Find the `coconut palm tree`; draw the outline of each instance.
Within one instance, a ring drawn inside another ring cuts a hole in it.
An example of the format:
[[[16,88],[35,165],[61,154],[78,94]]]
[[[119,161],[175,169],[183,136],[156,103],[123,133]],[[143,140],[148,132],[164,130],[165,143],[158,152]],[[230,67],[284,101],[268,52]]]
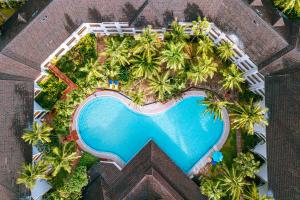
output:
[[[218,45],[217,49],[219,53],[220,58],[224,60],[225,61],[227,60],[234,55],[234,50],[233,52],[232,44],[228,42],[226,42],[222,43],[219,47]]]
[[[244,199],[247,200],[267,200],[269,199],[265,196],[262,196],[260,195],[258,190],[255,184],[253,183],[245,192],[245,194],[243,196]]]
[[[191,30],[192,28],[193,34],[193,35],[197,37],[200,36],[204,36],[210,28],[211,27],[211,23],[207,20],[207,18],[200,19],[202,18],[198,17],[197,20],[192,22],[193,24]]]
[[[219,180],[221,183],[221,187],[225,190],[226,194],[230,195],[233,200],[240,200],[240,196],[241,197],[245,186],[247,186],[247,184],[242,175],[238,173],[237,172],[233,166],[230,171],[225,165],[223,168],[223,173],[220,177]]]
[[[134,48],[133,52],[135,55],[138,54],[143,56],[149,61],[147,62],[151,62],[152,58],[156,53],[161,45],[160,38],[159,40],[158,34],[152,31],[151,26],[147,26],[149,27],[145,28],[142,34],[139,34],[134,36],[136,41],[137,41],[137,45]]]
[[[50,135],[51,137],[51,131],[54,129],[46,124],[39,125],[38,122],[34,121],[32,129],[26,129],[24,130],[24,134],[22,135],[22,139],[26,142],[30,143],[28,144],[36,145],[40,142],[44,144],[47,143],[51,142]]]
[[[80,68],[80,71],[84,72],[85,74],[86,72],[86,81],[89,82],[93,80],[91,79],[96,79],[103,78],[102,72],[101,74],[100,71],[101,73],[100,66],[98,60],[90,59],[85,65],[84,67]]]
[[[189,58],[188,57],[188,56],[183,50],[183,49],[185,45],[184,43],[177,43],[169,42],[171,43],[167,43],[166,47],[161,53],[161,55],[160,59],[161,63],[166,63],[167,68],[177,71],[183,69],[185,63],[185,59]]]
[[[208,77],[204,68],[201,66],[197,64],[192,64],[191,67],[191,69],[187,72],[188,78],[194,85],[198,85],[199,83],[206,82]]]
[[[274,0],[275,5],[284,10],[282,11],[288,13],[289,13],[293,11],[295,11],[298,15],[300,12],[300,0]]]
[[[130,55],[129,52],[129,42],[127,37],[123,38],[120,42],[120,39],[116,39],[115,37],[107,37],[105,40],[105,51],[101,53],[101,55],[106,56],[110,63],[112,65],[125,66],[123,65],[129,64],[128,59]]]
[[[202,194],[206,195],[209,199],[210,200],[219,200],[226,195],[220,186],[220,182],[219,181],[215,181],[207,179],[204,179],[201,183],[201,188],[200,186],[201,192]]]
[[[172,30],[168,32],[165,32],[165,38],[166,40],[170,40],[174,42],[175,43],[179,42],[180,43],[185,43],[189,36],[185,31],[185,26],[181,25],[176,21],[173,21],[171,25],[171,28]]]
[[[145,57],[141,56],[137,56],[129,62],[133,63],[132,64],[132,73],[134,77],[138,78],[142,78],[147,79],[151,77],[155,74],[156,74],[160,71],[160,67],[159,62],[155,59],[150,60],[150,63]]]
[[[52,153],[46,158],[46,163],[51,165],[53,169],[52,174],[52,176],[55,176],[63,169],[69,173],[71,172],[72,166],[72,162],[79,158],[81,156],[78,156],[76,150],[75,152],[75,148],[74,143],[65,143],[60,147],[55,147],[52,149]]]
[[[201,38],[198,42],[197,51],[198,55],[199,53],[204,54],[206,54],[213,53],[214,49],[214,45],[215,46],[213,42],[209,37],[205,35],[205,37],[204,35],[202,40]]]
[[[209,57],[205,54],[203,54],[202,57],[201,56],[199,60],[198,58],[198,65],[202,67],[204,70],[207,76],[207,77],[212,78],[213,78],[214,74],[217,70],[218,65],[214,62],[214,58],[213,57]]]
[[[245,81],[244,76],[243,78],[243,73],[239,70],[235,64],[231,64],[229,67],[222,71],[223,78],[220,82],[223,86],[223,88],[231,90],[237,89],[240,92],[242,92],[242,88],[241,86]]]
[[[265,108],[261,108],[259,104],[253,102],[253,101],[252,97],[249,102],[243,104],[237,103],[234,104],[231,109],[231,113],[230,115],[232,118],[232,124],[234,129],[243,129],[247,131],[250,135],[254,134],[254,124],[257,124],[262,123],[266,125],[268,125],[268,123],[264,116],[267,111],[267,109]]]
[[[205,105],[206,107],[205,113],[209,113],[214,115],[214,120],[221,119],[222,119],[222,112],[223,108],[224,108],[230,104],[229,102],[225,101],[220,101],[214,98],[215,99],[211,98],[208,97],[201,101],[201,104]]]
[[[154,76],[149,79],[149,89],[155,93],[156,94],[157,94],[159,100],[164,100],[167,94],[171,94],[171,92],[173,88],[170,82],[169,72],[165,72],[167,73],[161,75],[159,74],[154,75]]]
[[[43,165],[39,163],[35,164],[31,164],[31,163],[29,164],[25,164],[22,166],[22,170],[18,179],[17,180],[17,184],[24,184],[26,188],[31,189],[34,187],[37,179],[47,179],[46,175],[45,174],[47,170],[47,166]]]
[[[130,93],[131,100],[137,105],[143,105],[145,101],[145,95],[144,91],[140,88],[136,91],[134,91]]]

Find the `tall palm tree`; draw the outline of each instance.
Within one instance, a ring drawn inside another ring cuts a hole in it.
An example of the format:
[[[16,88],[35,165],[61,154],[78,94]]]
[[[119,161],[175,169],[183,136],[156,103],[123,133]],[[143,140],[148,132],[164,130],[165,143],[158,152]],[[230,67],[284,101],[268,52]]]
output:
[[[218,181],[214,181],[207,179],[203,179],[205,180],[201,182],[201,188],[200,186],[201,192],[202,194],[206,195],[209,199],[210,200],[219,200],[226,195],[220,186],[220,182]]]
[[[295,11],[298,15],[300,12],[300,0],[274,0],[275,5],[279,7],[280,8],[282,8],[284,12],[291,13],[289,12]]]
[[[31,164],[31,163],[29,164],[25,164],[22,166],[22,170],[18,179],[17,180],[17,184],[24,184],[26,188],[31,189],[34,187],[37,179],[47,179],[46,175],[45,174],[47,170],[47,166],[43,165],[39,163],[35,164]]]
[[[52,174],[54,176],[55,176],[63,169],[69,173],[71,172],[72,166],[72,162],[79,158],[81,156],[78,156],[73,143],[65,143],[61,146],[63,147],[54,147],[52,150],[52,154],[48,155],[48,156],[46,159],[46,163],[51,165],[53,169]]]
[[[194,85],[198,85],[199,83],[206,82],[208,77],[204,68],[201,66],[197,64],[192,64],[191,67],[191,69],[187,72],[188,78]]]
[[[155,74],[156,74],[160,71],[160,67],[159,62],[155,59],[153,59],[149,62],[145,57],[141,56],[136,56],[130,61],[132,64],[132,73],[134,77],[138,78],[142,78],[147,79],[151,77]]]
[[[254,134],[254,124],[258,123],[256,124],[262,123],[266,125],[268,125],[268,123],[264,115],[267,111],[267,109],[265,108],[261,108],[259,104],[253,102],[253,101],[252,97],[249,102],[243,104],[237,103],[234,104],[231,109],[231,113],[230,115],[232,118],[232,124],[234,129],[243,129],[247,131],[250,135]]]
[[[149,86],[150,90],[157,94],[159,100],[164,100],[167,94],[171,94],[171,92],[173,88],[170,82],[169,72],[164,73],[166,74],[161,75],[157,74],[155,75],[151,78],[148,80],[150,81]]]
[[[36,145],[40,142],[44,144],[47,143],[51,142],[50,135],[51,137],[51,132],[53,129],[53,128],[44,123],[41,125],[40,125],[35,121],[33,124],[33,125],[32,129],[26,129],[24,130],[24,134],[22,135],[22,139],[26,142],[30,143],[28,144]]]
[[[185,63],[185,59],[189,58],[188,57],[188,56],[183,50],[183,49],[185,45],[184,43],[177,43],[169,42],[171,43],[167,43],[166,47],[161,53],[161,58],[160,56],[161,63],[166,63],[167,67],[167,68],[171,69],[175,71],[183,69]]]
[[[233,166],[230,171],[227,167],[223,167],[223,173],[219,179],[220,183],[221,181],[221,186],[225,191],[226,193],[230,195],[233,200],[240,200],[240,196],[241,197],[245,186],[247,186],[247,184],[242,175],[238,173],[237,172]]]
[[[234,50],[233,52],[232,44],[228,42],[225,42],[223,43],[219,46],[217,47],[219,54],[219,55],[221,58],[222,59],[226,61],[227,60],[234,55]]]
[[[198,55],[200,53],[204,54],[213,53],[214,47],[215,46],[212,40],[207,36],[203,36],[203,39],[200,39],[198,42],[197,51]]]
[[[153,32],[150,26],[146,28],[145,28],[142,34],[135,35],[135,38],[137,42],[137,44],[133,50],[134,54],[138,54],[143,56],[149,61],[147,62],[151,62],[152,58],[156,53],[161,45],[161,43],[157,33]]]
[[[255,184],[254,183],[249,187],[248,188],[243,196],[244,199],[247,200],[268,200],[266,196],[264,196],[260,195],[258,190]]]
[[[128,59],[130,55],[129,52],[129,42],[127,37],[123,38],[120,42],[120,40],[113,37],[107,37],[107,39],[105,39],[105,43],[106,47],[105,46],[105,51],[101,53],[101,55],[106,56],[108,60],[109,60],[111,65],[116,65],[121,66],[119,65],[125,66],[123,65],[129,64]]]
[[[175,43],[179,42],[184,44],[189,37],[189,36],[185,31],[185,26],[181,25],[176,21],[173,21],[171,25],[171,28],[172,30],[168,32],[165,32],[165,39],[173,41]]]
[[[223,88],[232,90],[236,89],[241,92],[242,92],[242,89],[241,84],[245,82],[245,80],[243,76],[243,73],[239,70],[235,64],[231,64],[227,69],[223,70],[222,75],[223,75],[223,79],[222,79],[221,83],[223,86]]]
[[[216,99],[210,98],[208,97],[201,101],[201,104],[205,105],[206,107],[205,113],[209,113],[214,115],[214,120],[221,119],[222,119],[222,112],[223,108],[224,108],[230,104],[229,102],[225,101],[220,101]]]

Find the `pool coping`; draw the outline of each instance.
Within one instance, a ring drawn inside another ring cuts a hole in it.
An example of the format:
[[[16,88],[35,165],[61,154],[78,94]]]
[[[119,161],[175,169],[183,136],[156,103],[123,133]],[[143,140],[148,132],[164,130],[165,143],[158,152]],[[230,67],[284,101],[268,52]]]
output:
[[[78,135],[78,140],[75,140],[80,148],[100,158],[110,160],[115,163],[119,170],[121,170],[125,167],[126,163],[117,155],[113,153],[109,152],[101,152],[97,151],[90,147],[84,142],[79,133],[78,124],[78,116],[82,108],[90,101],[96,98],[103,97],[113,97],[119,100],[131,110],[138,113],[149,115],[157,114],[169,109],[174,106],[185,98],[193,96],[197,96],[208,97],[204,91],[195,90],[187,91],[183,93],[181,98],[173,99],[165,103],[156,102],[141,106],[135,104],[126,96],[116,91],[106,90],[96,92],[85,99],[77,108],[74,114],[71,129],[77,131]],[[225,143],[229,133],[230,125],[229,116],[227,111],[224,107],[222,110],[222,119],[224,123],[223,133],[216,144],[191,168],[187,174],[188,176],[192,176],[198,173],[200,169],[206,165],[210,160],[208,159],[214,151],[220,150]],[[145,145],[151,140],[150,139]]]

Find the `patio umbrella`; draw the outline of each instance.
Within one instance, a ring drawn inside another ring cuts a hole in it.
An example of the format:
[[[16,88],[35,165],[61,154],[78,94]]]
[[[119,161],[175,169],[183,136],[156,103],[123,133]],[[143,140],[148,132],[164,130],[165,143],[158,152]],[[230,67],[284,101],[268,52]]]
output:
[[[213,161],[217,162],[218,163],[222,161],[223,160],[223,156],[222,152],[218,151],[217,151],[213,153],[212,157]]]

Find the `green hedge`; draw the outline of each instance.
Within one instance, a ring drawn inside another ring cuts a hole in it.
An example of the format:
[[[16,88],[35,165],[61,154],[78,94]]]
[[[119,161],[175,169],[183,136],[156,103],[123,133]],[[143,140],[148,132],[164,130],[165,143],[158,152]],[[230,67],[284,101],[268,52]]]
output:
[[[42,90],[38,96],[35,99],[39,105],[45,109],[50,110],[51,110],[55,103],[59,100],[61,96],[63,91],[67,88],[67,85],[65,84],[60,80],[52,74],[49,74],[47,78],[39,83],[38,85],[42,88]]]

